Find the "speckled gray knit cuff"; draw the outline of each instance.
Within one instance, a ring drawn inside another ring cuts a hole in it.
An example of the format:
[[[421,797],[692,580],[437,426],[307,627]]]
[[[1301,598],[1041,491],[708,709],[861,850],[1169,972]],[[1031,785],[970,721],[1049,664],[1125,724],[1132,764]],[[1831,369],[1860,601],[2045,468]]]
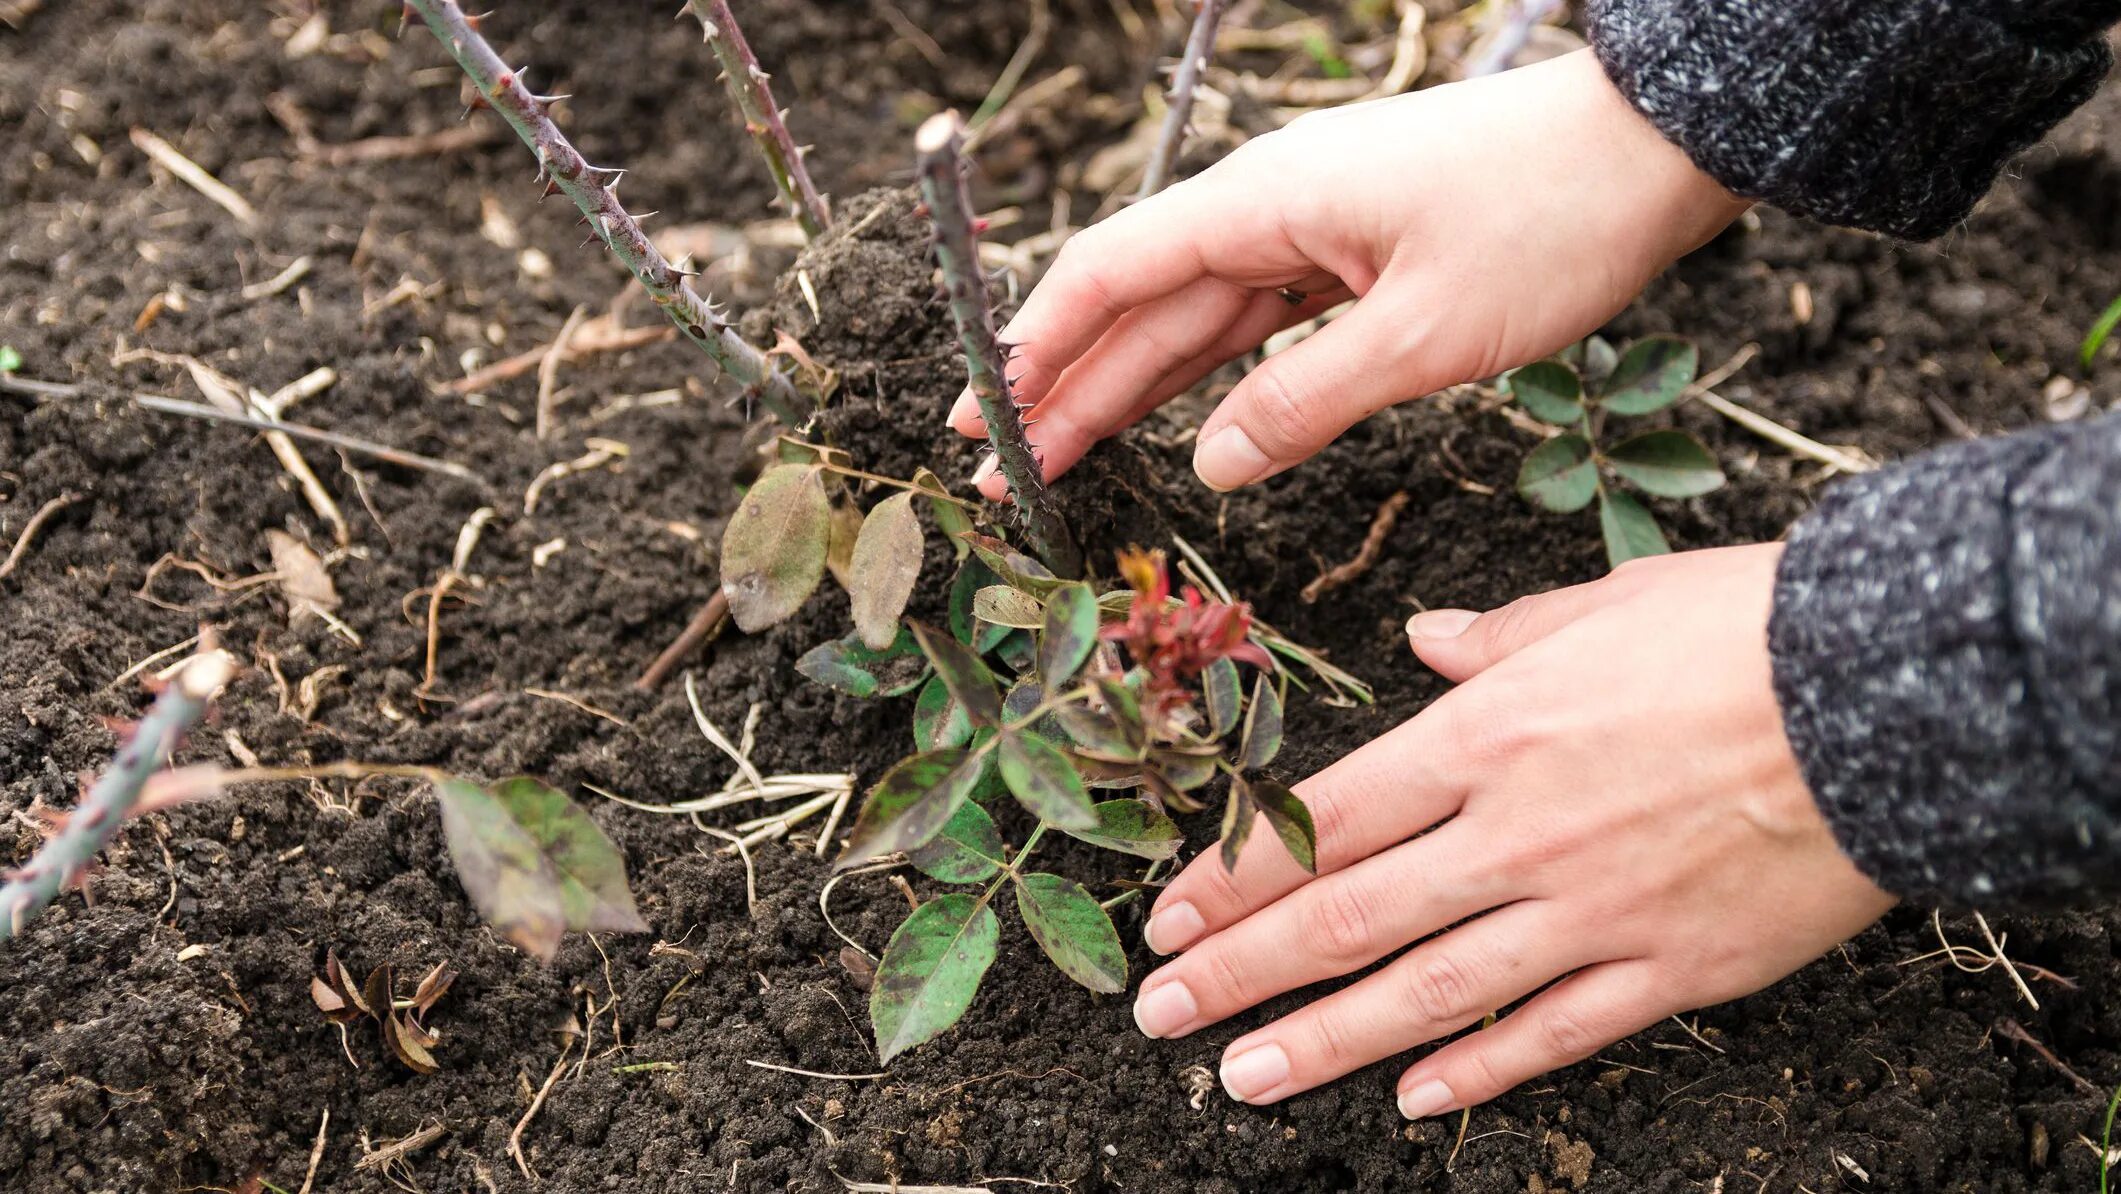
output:
[[[1770,632],[1776,686],[1791,743],[1837,839],[1860,868],[1889,892],[1924,901],[1991,907],[2121,891],[2121,415],[1942,449],[1895,468],[1842,482],[1793,530],[1781,566]]]
[[[1588,0],[1592,46],[1617,86],[1664,133],[1729,190],[1808,217],[1919,240],[1941,235],[1964,218],[2012,155],[2031,144],[2093,93],[2112,60],[2100,32],[2121,18],[2121,0]]]

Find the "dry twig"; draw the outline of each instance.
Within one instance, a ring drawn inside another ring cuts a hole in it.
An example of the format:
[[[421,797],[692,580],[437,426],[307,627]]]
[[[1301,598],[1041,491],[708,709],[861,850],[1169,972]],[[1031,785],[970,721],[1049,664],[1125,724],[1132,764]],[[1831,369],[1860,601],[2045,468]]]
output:
[[[66,493],[47,501],[30,517],[4,561],[0,561],[0,581],[13,573],[30,548],[39,532],[48,521],[62,510],[82,500],[83,495]]]
[[[130,139],[134,145],[180,180],[225,210],[247,228],[257,224],[257,213],[245,199],[157,135],[139,127],[130,129]]]
[[[1305,604],[1315,603],[1321,595],[1358,579],[1372,568],[1381,554],[1383,544],[1390,535],[1410,498],[1408,491],[1400,490],[1391,495],[1378,509],[1356,555],[1350,560],[1325,571],[1305,586],[1300,595]]]

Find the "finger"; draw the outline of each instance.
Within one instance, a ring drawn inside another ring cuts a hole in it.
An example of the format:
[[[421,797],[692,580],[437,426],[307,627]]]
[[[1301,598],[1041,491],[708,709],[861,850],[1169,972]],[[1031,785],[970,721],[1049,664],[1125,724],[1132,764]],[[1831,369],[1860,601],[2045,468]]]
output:
[[[1183,1036],[1284,992],[1354,972],[1411,943],[1511,898],[1501,894],[1510,878],[1487,866],[1466,864],[1484,856],[1463,822],[1450,822],[1428,834],[1383,851],[1342,870],[1302,886],[1266,908],[1205,939],[1143,981],[1133,1012],[1140,1031],[1154,1039]]]
[[[1263,479],[1311,456],[1351,425],[1393,403],[1427,393],[1432,388],[1409,354],[1416,312],[1405,287],[1385,281],[1372,290],[1349,311],[1306,340],[1267,359],[1230,394],[1202,426],[1194,462],[1196,474],[1210,487],[1224,492]]]
[[[1454,609],[1429,610],[1412,616],[1406,627],[1412,649],[1425,664],[1454,683],[1464,681],[1588,615],[1624,601],[1638,589],[1634,573],[1612,575],[1593,582],[1527,596],[1485,613]]]
[[[1031,413],[1038,422],[1035,435],[1045,478],[1051,481],[1073,467],[1097,442],[1131,426],[1233,359],[1253,349],[1277,331],[1315,317],[1348,298],[1344,288],[1304,299],[1294,306],[1275,291],[1251,292],[1246,305],[1215,341],[1174,370],[1166,369],[1143,395],[1139,377],[1108,382],[1093,376],[1078,380],[1078,375],[1100,363],[1104,344],[1068,371],[1047,401]],[[990,474],[978,486],[989,500],[1001,500],[1007,484]],[[1115,412],[1110,400],[1134,393],[1131,406]],[[1193,292],[1191,288],[1158,304],[1174,302]],[[1125,326],[1125,321],[1106,340],[1118,335]]]
[[[1319,875],[1335,872],[1441,822],[1462,806],[1468,781],[1449,764],[1463,700],[1455,689],[1414,717],[1294,787],[1313,817],[1317,843],[1316,859]],[[1273,833],[1255,833],[1242,851],[1234,873],[1224,867],[1219,850],[1197,856],[1160,894],[1144,930],[1145,942],[1157,952],[1169,955],[1275,902],[1313,878],[1294,861]]]
[[[1227,1046],[1221,1064],[1222,1083],[1233,1098],[1251,1104],[1270,1103],[1332,1080],[1374,1062],[1460,1030],[1596,956],[1579,926],[1565,919],[1553,902],[1537,901],[1510,905],[1421,945],[1377,972]]]
[[[1243,164],[1233,159],[1071,236],[1046,275],[1002,334],[1004,340],[1019,345],[1020,399],[1035,402],[1125,314],[1208,276],[1253,288],[1279,286],[1308,276],[1315,268],[1282,234],[1282,214],[1275,204],[1258,201],[1257,189],[1231,182]]]
[[[1589,1058],[1601,1049],[1677,1011],[1662,996],[1655,966],[1643,960],[1606,962],[1578,972],[1551,987],[1496,1024],[1440,1049],[1409,1069],[1398,1083],[1398,1104],[1409,1119],[1431,1117],[1482,1103],[1555,1069]]]

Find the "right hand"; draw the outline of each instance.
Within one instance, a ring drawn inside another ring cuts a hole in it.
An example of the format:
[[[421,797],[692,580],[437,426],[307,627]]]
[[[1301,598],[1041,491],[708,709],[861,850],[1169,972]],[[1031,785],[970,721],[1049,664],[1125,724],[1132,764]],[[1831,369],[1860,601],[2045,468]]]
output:
[[[1208,486],[1225,491],[1269,477],[1311,456],[1351,425],[1385,407],[1545,357],[1599,328],[1673,260],[1705,242],[1747,207],[1689,161],[1620,96],[1588,50],[1495,76],[1305,116],[1283,130],[1253,140],[1207,171],[1075,235],[1001,337],[1019,345],[1017,400],[1035,405],[1036,440],[1049,479],[1066,471],[1097,441],[1133,423],[1276,332],[1355,296],[1361,301],[1318,333],[1256,367],[1201,426],[1194,469]],[[971,437],[985,432],[969,394],[952,409],[951,426]],[[1006,492],[1002,477],[988,475],[979,484],[990,499]]]

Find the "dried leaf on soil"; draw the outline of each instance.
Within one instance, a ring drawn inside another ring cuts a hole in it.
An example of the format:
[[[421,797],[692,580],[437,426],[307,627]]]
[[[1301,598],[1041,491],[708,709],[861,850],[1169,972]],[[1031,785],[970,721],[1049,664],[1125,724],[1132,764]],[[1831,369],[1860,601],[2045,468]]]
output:
[[[818,466],[786,463],[767,470],[748,491],[724,531],[721,546],[721,581],[734,621],[747,633],[759,632],[791,616],[823,580],[831,530],[831,507]]]
[[[510,939],[541,960],[551,959],[565,930],[628,932],[646,931],[627,886],[623,857],[592,819],[567,796],[532,779],[518,777],[486,789],[462,780],[450,779],[436,786],[449,850],[460,879],[482,916]]]

